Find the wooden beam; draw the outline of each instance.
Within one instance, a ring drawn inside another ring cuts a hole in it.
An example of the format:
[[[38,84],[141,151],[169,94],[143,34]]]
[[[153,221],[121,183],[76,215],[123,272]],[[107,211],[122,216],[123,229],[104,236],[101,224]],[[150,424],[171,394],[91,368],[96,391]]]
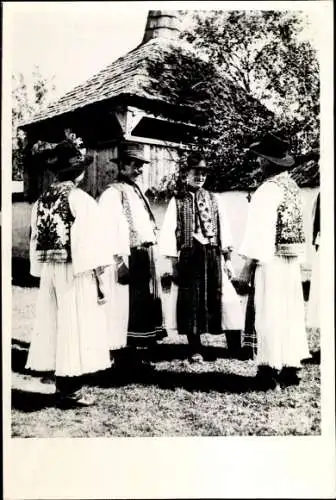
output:
[[[125,111],[117,111],[109,113],[115,116],[120,126],[123,133],[124,134],[126,133],[127,129],[127,112]]]
[[[132,133],[132,132],[142,119],[143,118],[149,116],[143,111],[139,110],[136,108],[129,107],[127,108],[126,129],[126,134],[128,135]]]
[[[155,115],[144,112],[138,108],[137,108],[133,106],[129,106],[128,105],[127,110],[133,112],[135,116],[137,114],[142,114],[142,117],[152,118],[151,119],[164,121],[168,123],[185,125],[189,127],[196,128],[198,127],[195,124],[178,120],[174,120],[167,118],[163,116],[155,116]],[[136,128],[134,126],[132,129]]]
[[[177,148],[182,149],[188,149],[188,145],[181,143],[166,141],[144,137],[132,136],[134,135],[128,134],[130,135],[125,135],[125,140],[132,142],[136,142],[151,145],[156,145],[160,146]]]

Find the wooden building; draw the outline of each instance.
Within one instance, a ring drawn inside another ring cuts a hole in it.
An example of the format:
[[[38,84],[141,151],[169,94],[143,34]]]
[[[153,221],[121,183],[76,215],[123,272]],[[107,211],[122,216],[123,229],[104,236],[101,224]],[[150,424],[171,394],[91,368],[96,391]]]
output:
[[[172,45],[182,45],[178,38],[179,28],[179,19],[176,11],[149,11],[147,22],[143,39],[139,46],[114,62],[84,83],[76,87],[20,127],[27,135],[30,145],[38,140],[56,142],[64,138],[64,130],[69,129],[81,137],[94,157],[94,164],[89,170],[87,178],[87,190],[95,197],[99,195],[104,185],[104,166],[114,152],[115,145],[121,138],[145,144],[145,152],[151,165],[146,169],[140,182],[145,190],[159,184],[161,179],[175,169],[179,151],[188,141],[188,137],[195,127],[191,109],[178,107],[169,104],[152,88],[146,62],[158,52],[169,51]],[[28,200],[33,201],[49,181],[48,173],[45,172],[34,162],[25,168],[25,192]]]
[[[172,106],[151,84],[151,77],[148,71],[148,60],[176,45],[186,51],[191,49],[179,39],[179,19],[176,11],[149,11],[143,40],[138,47],[118,59],[82,84],[76,87],[20,127],[26,132],[30,145],[39,140],[56,142],[64,138],[65,130],[71,130],[81,137],[94,158],[94,163],[87,172],[86,189],[94,198],[100,195],[106,183],[104,167],[114,153],[116,145],[122,138],[145,144],[145,153],[151,163],[145,167],[140,183],[145,191],[158,186],[163,178],[176,170],[180,150],[187,146],[196,126],[192,107]],[[25,165],[24,180],[24,201],[13,203],[13,255],[28,258],[30,205],[50,182],[50,174],[35,161]],[[233,167],[227,173],[226,191],[223,195],[227,201],[227,210],[231,219],[236,246],[238,246],[244,229],[249,196],[255,187],[254,173]],[[317,159],[306,159],[295,168],[294,176],[307,194],[307,214],[310,214],[312,202],[319,185],[319,173]],[[160,228],[166,205],[161,203],[153,206]]]

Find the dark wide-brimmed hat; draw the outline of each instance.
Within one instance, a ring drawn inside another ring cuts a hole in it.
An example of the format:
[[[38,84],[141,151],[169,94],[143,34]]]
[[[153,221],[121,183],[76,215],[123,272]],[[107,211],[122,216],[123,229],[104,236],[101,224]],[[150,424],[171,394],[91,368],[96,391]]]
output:
[[[144,163],[150,163],[150,162],[145,155],[145,150],[143,144],[126,142],[119,144],[117,156],[112,156],[109,161],[116,162],[120,159],[125,159],[125,158],[138,160]]]
[[[267,159],[274,164],[280,167],[287,168],[293,167],[295,162],[293,157],[288,153],[289,149],[289,142],[285,140],[270,132],[265,135],[259,142],[255,142],[249,145],[249,150],[255,154],[259,156],[263,157]]]
[[[52,171],[56,174],[60,174],[64,175],[68,173],[72,175],[78,173],[79,176],[85,169],[88,166],[93,163],[93,156],[86,154],[72,142],[68,140],[64,140],[56,145],[53,149],[45,153],[47,156],[47,164]]]

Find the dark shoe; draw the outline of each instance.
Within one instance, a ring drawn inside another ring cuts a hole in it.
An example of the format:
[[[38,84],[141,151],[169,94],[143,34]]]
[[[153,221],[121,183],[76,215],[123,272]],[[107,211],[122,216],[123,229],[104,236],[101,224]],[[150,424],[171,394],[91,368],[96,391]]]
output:
[[[310,351],[310,357],[308,358],[302,359],[301,362],[304,365],[308,364],[312,364],[319,365],[321,361],[321,356],[320,349],[316,351]]]
[[[87,407],[92,406],[95,402],[95,398],[90,395],[85,393],[83,389],[79,389],[79,390],[71,394],[65,395],[58,392],[58,405],[63,408],[83,407]]]
[[[166,328],[162,327],[161,327],[157,329],[157,333],[156,338],[155,340],[159,342],[168,337],[168,333]]]
[[[228,349],[228,358],[233,359],[244,361],[246,360],[253,359],[253,353],[248,351],[246,348],[242,347],[237,347],[239,348],[234,348]]]
[[[147,359],[142,359],[138,362],[140,362],[140,366],[143,368],[154,368],[154,364],[149,360]]]
[[[229,356],[231,358],[239,359],[239,357],[241,354],[242,347],[241,342],[241,331],[237,330],[229,330],[225,332],[226,336],[227,347]]]
[[[51,385],[55,385],[55,377],[51,375],[44,375],[46,376],[42,376],[40,380],[42,384]]]
[[[194,353],[190,358],[190,362],[195,363],[202,363],[204,362],[204,358],[203,358],[202,354],[198,353]]]
[[[298,375],[298,373],[299,369],[291,367],[286,367],[282,369],[282,370],[279,377],[281,385],[286,387],[287,386],[296,385],[296,386],[300,384],[301,379]]]
[[[248,346],[243,346],[241,350],[241,360],[253,360],[255,356],[254,357],[254,353],[252,347]]]

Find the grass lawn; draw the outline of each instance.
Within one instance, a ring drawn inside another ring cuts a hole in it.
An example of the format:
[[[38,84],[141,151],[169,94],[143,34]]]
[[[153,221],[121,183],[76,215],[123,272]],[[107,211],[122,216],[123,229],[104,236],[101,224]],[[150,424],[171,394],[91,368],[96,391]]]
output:
[[[225,336],[203,336],[208,361],[197,367],[186,362],[186,340],[173,332],[150,355],[153,367],[146,369],[129,366],[127,370],[121,367],[87,378],[89,389],[97,398],[97,404],[91,408],[64,410],[54,407],[53,385],[41,383],[23,369],[33,322],[37,288],[24,288],[13,286],[12,376],[12,437],[41,437],[176,436],[279,435],[320,435],[321,410],[320,405],[320,368],[318,364],[306,362],[302,371],[302,381],[299,387],[291,387],[277,391],[260,391],[255,385],[254,377],[256,368],[253,361],[240,361],[227,358]],[[315,351],[320,347],[319,331],[308,331],[310,349]]]

